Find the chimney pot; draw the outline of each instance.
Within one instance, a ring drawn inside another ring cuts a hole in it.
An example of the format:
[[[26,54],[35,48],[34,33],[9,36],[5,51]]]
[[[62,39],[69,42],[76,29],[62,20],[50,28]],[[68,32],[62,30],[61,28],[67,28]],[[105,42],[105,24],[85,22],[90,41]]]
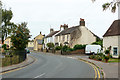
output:
[[[85,23],[84,19],[80,18],[80,26],[85,26]]]

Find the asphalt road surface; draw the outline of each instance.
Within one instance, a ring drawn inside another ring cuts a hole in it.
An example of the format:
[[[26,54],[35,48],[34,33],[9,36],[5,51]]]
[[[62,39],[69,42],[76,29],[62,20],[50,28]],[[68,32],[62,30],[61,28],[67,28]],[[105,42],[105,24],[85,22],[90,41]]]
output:
[[[3,78],[30,78],[34,79],[39,78],[95,78],[95,72],[92,66],[86,63],[79,60],[77,60],[69,58],[63,57],[65,56],[51,55],[49,52],[48,54],[44,53],[31,53],[30,55],[34,57],[36,60],[35,62],[30,65],[26,66],[28,67],[22,68],[22,69],[7,73],[2,75]]]

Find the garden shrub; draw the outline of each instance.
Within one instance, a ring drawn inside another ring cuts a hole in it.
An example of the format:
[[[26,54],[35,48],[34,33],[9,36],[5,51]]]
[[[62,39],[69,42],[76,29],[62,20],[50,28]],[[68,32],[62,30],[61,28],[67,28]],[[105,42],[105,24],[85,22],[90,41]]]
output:
[[[109,54],[110,52],[110,50],[105,50],[105,54]]]
[[[2,47],[4,50],[7,50],[7,44],[3,44]]]
[[[80,45],[78,44],[74,46],[74,50],[83,49],[85,49],[86,45]]]
[[[89,57],[90,59],[94,59],[95,57],[95,55],[90,55]]]
[[[62,46],[57,46],[56,45],[55,50],[61,50],[62,48]]]
[[[98,55],[97,56],[96,54],[95,59],[101,61],[102,60],[102,56]]]
[[[109,56],[105,56],[104,59],[109,60]]]
[[[67,51],[69,47],[65,45],[64,47],[63,45],[62,51],[65,52]]]

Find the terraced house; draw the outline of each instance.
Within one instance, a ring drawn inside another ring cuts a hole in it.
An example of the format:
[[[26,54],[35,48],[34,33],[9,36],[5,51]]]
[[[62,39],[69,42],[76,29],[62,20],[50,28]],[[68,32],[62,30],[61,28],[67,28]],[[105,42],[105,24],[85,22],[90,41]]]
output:
[[[74,45],[79,44],[90,44],[94,42],[96,42],[97,38],[100,38],[93,33],[85,26],[85,22],[84,19],[80,19],[80,24],[77,26],[75,26],[68,28],[69,27],[65,25],[60,27],[64,28],[64,30],[63,30],[55,36],[55,44],[60,46],[60,44],[63,45],[67,45],[71,47],[74,47]]]
[[[44,45],[45,47],[43,48],[47,48],[47,43],[54,43],[55,46],[55,40],[54,42],[55,37],[55,33],[56,34],[60,31],[54,31],[54,28],[53,30],[51,27],[50,32],[46,37],[45,35],[44,41]]]

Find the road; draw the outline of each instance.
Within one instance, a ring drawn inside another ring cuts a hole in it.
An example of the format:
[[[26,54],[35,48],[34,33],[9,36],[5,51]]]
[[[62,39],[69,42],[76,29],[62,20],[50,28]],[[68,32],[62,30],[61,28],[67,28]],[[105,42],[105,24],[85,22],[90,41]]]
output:
[[[94,68],[90,65],[86,63],[79,60],[71,59],[72,58],[67,58],[63,56],[53,55],[49,53],[50,54],[42,53],[31,53],[30,55],[34,57],[36,60],[35,62],[28,66],[19,70],[18,70],[4,74],[1,76],[4,78],[30,78],[34,79],[39,78],[95,78],[95,73]]]

